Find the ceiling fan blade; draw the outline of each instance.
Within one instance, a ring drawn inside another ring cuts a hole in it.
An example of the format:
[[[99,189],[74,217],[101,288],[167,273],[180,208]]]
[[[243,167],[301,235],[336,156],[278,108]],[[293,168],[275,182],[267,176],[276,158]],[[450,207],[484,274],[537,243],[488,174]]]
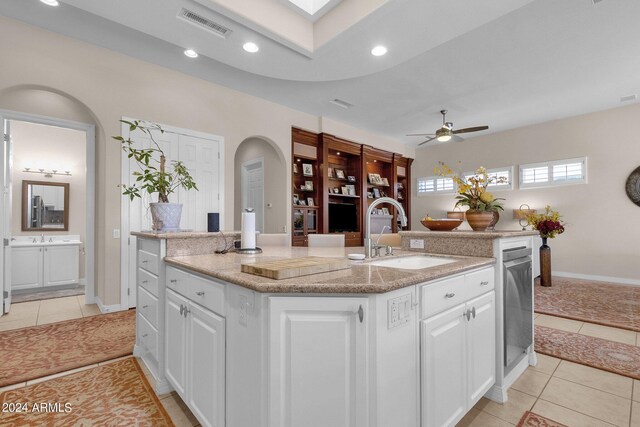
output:
[[[432,136],[435,134],[429,133],[423,133],[419,134],[408,134],[405,136]]]
[[[428,139],[418,144],[418,146],[420,146],[429,142],[435,139],[436,139],[435,135],[434,137]]]
[[[454,134],[466,133],[482,131],[490,128],[487,126],[478,126],[476,127],[471,127],[462,129],[454,130],[453,133]]]

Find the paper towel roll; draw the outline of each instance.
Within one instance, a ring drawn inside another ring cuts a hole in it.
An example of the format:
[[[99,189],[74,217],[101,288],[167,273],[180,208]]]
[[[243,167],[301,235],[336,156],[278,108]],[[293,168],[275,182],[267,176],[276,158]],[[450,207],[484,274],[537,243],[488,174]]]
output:
[[[255,217],[255,212],[242,212],[241,231],[241,249],[255,249],[256,247]]]

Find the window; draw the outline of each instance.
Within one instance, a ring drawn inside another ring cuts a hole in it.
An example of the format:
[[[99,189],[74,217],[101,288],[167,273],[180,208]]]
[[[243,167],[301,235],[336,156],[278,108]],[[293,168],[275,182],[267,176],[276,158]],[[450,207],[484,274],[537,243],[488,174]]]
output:
[[[437,176],[428,177],[418,178],[417,183],[417,191],[418,195],[437,194],[446,194],[455,192],[455,186],[453,180],[454,179]]]
[[[497,179],[502,177],[507,181],[500,183],[493,183],[487,186],[494,190],[508,190],[513,189],[513,166],[500,168],[488,169],[487,172],[489,177]],[[468,172],[463,175],[466,181],[471,177],[475,176],[475,172]]]
[[[587,164],[586,157],[552,161],[534,164],[520,165],[520,188],[532,188],[573,184],[583,184],[587,182],[586,175],[586,168]]]

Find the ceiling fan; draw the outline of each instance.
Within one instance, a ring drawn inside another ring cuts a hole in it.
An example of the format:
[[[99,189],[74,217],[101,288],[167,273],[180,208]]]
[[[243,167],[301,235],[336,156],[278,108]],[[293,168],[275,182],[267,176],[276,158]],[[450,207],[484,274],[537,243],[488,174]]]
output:
[[[447,142],[451,140],[455,142],[465,141],[464,139],[456,134],[475,132],[482,131],[490,128],[487,126],[479,126],[453,130],[453,122],[447,122],[446,119],[447,110],[441,110],[440,112],[443,117],[443,123],[442,127],[436,130],[435,134],[409,134],[406,136],[425,136],[429,138],[417,145],[422,145],[431,141],[436,140],[440,142]]]

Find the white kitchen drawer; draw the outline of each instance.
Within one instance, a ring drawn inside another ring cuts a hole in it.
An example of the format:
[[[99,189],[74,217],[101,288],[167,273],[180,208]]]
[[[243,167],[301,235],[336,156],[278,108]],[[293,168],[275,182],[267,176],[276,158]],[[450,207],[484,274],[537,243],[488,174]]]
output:
[[[494,268],[486,268],[479,271],[469,273],[465,275],[465,282],[466,294],[467,300],[483,294],[494,289],[495,285]]]
[[[140,286],[138,296],[137,308],[139,313],[143,315],[150,324],[157,329],[158,327],[158,299],[146,290]]]
[[[166,270],[167,286],[192,301],[224,317],[225,315],[225,286],[219,283],[190,274],[174,267],[168,266]]]
[[[144,250],[140,249],[137,254],[137,266],[146,270],[155,275],[158,275],[159,267],[159,256],[155,253],[148,252]]]
[[[150,293],[156,297],[158,297],[158,277],[155,275],[150,273],[142,268],[138,268],[138,285],[146,289]]]
[[[145,317],[138,313],[138,328],[140,336],[140,344],[143,348],[144,351],[149,353],[154,360],[158,361],[158,334],[157,329],[152,326],[145,318]]]
[[[465,302],[468,298],[465,294],[465,281],[464,276],[458,276],[441,280],[431,284],[426,284],[421,287],[421,304],[422,310],[421,317],[425,318]]]

